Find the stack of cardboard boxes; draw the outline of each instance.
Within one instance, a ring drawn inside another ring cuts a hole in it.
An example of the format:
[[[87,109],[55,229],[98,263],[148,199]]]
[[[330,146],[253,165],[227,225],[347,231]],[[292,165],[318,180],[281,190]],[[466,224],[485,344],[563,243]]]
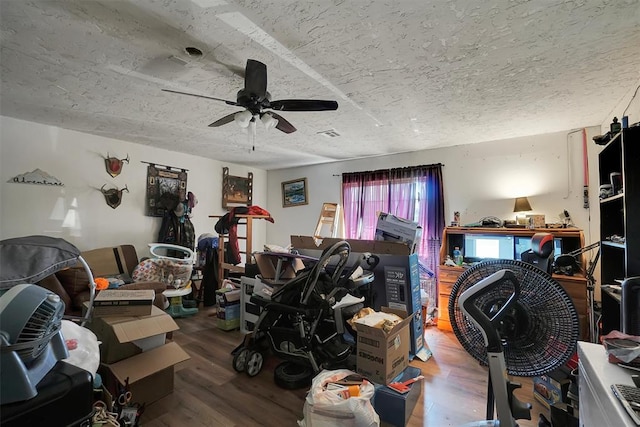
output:
[[[223,288],[216,290],[216,300],[218,305],[217,316],[217,328],[224,330],[229,330],[238,329],[240,325],[240,301],[241,293],[240,289]]]
[[[381,420],[397,427],[404,427],[409,419],[420,395],[422,386],[421,381],[412,384],[409,391],[403,394],[391,389],[387,385],[393,382],[403,382],[420,375],[421,369],[409,366],[411,342],[410,326],[413,315],[409,315],[404,311],[394,310],[383,306],[381,312],[393,313],[404,319],[387,331],[379,327],[371,326],[355,323],[355,327],[357,331],[357,356],[356,360],[357,372],[363,375],[375,383],[376,390],[372,403]]]
[[[116,396],[119,388],[128,382],[132,397],[132,401],[149,404],[171,393],[174,385],[174,365],[189,359],[189,355],[176,343],[167,341],[167,333],[180,329],[174,320],[162,310],[152,304],[132,303],[147,298],[153,302],[154,291],[120,291],[117,296],[102,291],[97,300],[99,304],[94,306],[93,317],[88,327],[94,332],[101,343],[100,348],[101,364],[99,370],[104,385],[111,395]],[[132,306],[136,315],[128,315],[129,310]],[[100,301],[112,301],[112,303],[100,303]],[[143,297],[143,293],[149,294]]]

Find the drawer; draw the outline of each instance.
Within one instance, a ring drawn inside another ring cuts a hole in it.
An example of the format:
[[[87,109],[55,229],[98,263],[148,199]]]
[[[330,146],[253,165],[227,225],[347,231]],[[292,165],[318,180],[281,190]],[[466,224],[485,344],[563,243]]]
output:
[[[440,282],[439,285],[439,289],[438,291],[439,295],[446,296],[448,297],[451,293],[454,283],[448,282]]]
[[[441,282],[448,282],[455,283],[459,277],[464,271],[462,268],[451,267],[447,267],[441,266],[438,277]]]
[[[448,306],[449,300],[448,296],[444,296],[440,295],[438,299],[438,317],[441,318],[445,319],[449,322],[449,317]]]

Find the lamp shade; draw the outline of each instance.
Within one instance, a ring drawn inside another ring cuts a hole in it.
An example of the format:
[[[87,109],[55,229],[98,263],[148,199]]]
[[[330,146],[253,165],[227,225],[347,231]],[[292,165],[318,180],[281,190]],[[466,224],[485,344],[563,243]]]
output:
[[[276,119],[271,115],[267,113],[266,113],[262,115],[260,119],[265,126],[267,130],[274,128],[278,125],[278,120]]]
[[[235,122],[241,127],[244,128],[248,127],[249,123],[253,117],[251,112],[247,110],[245,110],[235,114],[234,117]]]
[[[531,211],[532,209],[527,197],[521,197],[516,198],[513,212],[518,212]]]

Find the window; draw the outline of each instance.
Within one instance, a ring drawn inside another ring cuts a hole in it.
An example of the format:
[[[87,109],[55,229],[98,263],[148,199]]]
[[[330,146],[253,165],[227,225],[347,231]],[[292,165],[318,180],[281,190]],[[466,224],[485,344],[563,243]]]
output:
[[[346,238],[374,240],[378,212],[384,212],[419,223],[423,229],[422,241],[419,243],[417,251],[421,259],[432,271],[437,272],[438,256],[444,224],[444,206],[441,164],[362,172],[346,173],[342,175],[343,200]]]

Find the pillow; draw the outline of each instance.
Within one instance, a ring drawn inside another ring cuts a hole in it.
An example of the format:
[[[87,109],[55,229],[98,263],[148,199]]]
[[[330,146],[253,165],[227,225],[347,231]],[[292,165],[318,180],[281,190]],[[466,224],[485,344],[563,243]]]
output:
[[[89,278],[86,271],[83,267],[73,267],[56,272],[55,274],[62,285],[72,299],[81,292],[87,291],[89,284]]]
[[[54,273],[38,282],[37,284],[42,287],[60,296],[65,305],[65,313],[71,308],[71,300],[70,296]]]

